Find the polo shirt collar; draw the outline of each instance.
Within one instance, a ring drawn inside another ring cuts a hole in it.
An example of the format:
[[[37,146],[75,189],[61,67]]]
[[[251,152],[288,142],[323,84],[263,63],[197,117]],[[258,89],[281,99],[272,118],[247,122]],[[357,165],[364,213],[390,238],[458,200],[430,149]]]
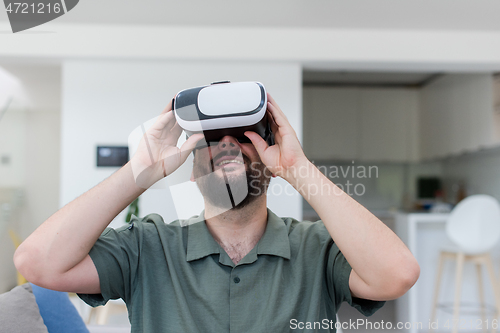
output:
[[[216,254],[220,253],[220,248],[219,244],[215,241],[207,227],[205,222],[204,215],[204,209],[200,214],[200,215],[192,218],[187,221],[188,226],[187,255],[186,260],[189,261],[197,260],[212,254]]]
[[[282,219],[276,215],[269,209],[267,209],[268,215],[268,219],[266,229],[262,237],[257,244],[257,254],[265,254],[278,256],[282,257],[286,259],[290,259],[290,246],[288,234],[288,227]]]
[[[282,257],[286,259],[290,259],[290,247],[288,235],[288,228],[284,221],[273,213],[273,212],[267,208],[268,218],[265,232],[259,241],[256,246],[257,255],[262,254],[273,255]],[[202,211],[199,216],[193,217],[187,221],[188,227],[187,255],[186,260],[189,261],[197,260],[212,254],[220,253],[220,246],[213,238],[206,225],[204,217],[204,211]]]

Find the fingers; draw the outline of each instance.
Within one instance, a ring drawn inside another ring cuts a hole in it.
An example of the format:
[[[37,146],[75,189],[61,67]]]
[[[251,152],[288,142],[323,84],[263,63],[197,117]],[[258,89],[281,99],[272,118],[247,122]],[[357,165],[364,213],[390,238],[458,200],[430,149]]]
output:
[[[278,126],[278,130],[273,132],[275,135],[275,137],[282,137],[288,135],[292,135],[297,136],[294,130],[286,117],[279,107],[271,102],[268,102],[268,108],[276,125]],[[272,99],[270,95],[268,96]]]
[[[272,113],[270,109],[268,108],[270,107],[268,107],[266,112],[268,116],[269,120],[271,123],[272,126],[273,124],[276,125],[276,122]]]
[[[173,112],[169,112],[165,113],[162,113],[158,118],[152,127],[156,130],[160,130],[160,131],[165,129],[169,131],[175,124],[175,117]]]
[[[286,117],[279,106],[271,95],[269,93],[267,94],[268,100],[268,105],[270,104],[279,112],[274,112],[280,114],[284,117],[286,118]]]
[[[181,147],[180,150],[181,156],[181,160],[184,162],[187,158],[189,154],[193,151],[199,141],[204,138],[204,134],[198,133],[190,136],[184,143]]]
[[[273,114],[273,119],[275,120],[274,125],[272,122],[271,126],[277,142],[280,143],[281,138],[287,135],[294,135],[296,136],[295,132],[288,121],[285,117],[280,117],[280,116],[276,114],[277,110],[274,106],[270,104],[269,106],[269,110],[274,113]]]
[[[290,126],[288,121],[286,117],[282,111],[276,106],[270,102],[268,102],[268,109],[270,112],[272,116],[275,123],[279,126]]]
[[[257,133],[249,131],[247,131],[243,134],[249,138],[256,149],[258,153],[261,158],[268,147],[269,147],[266,141],[261,138]]]
[[[202,134],[193,134],[180,148],[174,147],[170,147],[164,151],[165,155],[154,165],[159,165],[162,171],[163,177],[165,177],[169,175],[180,167],[184,163],[191,152],[192,152],[196,145],[196,143],[204,137]]]
[[[174,99],[172,99],[162,112],[161,114],[164,114],[168,112],[172,111],[173,107],[173,103]]]
[[[268,92],[268,109],[271,113],[274,120],[279,127],[285,126],[290,128],[293,130],[286,116],[270,94]]]
[[[167,137],[167,143],[171,145],[177,145],[177,142],[182,132],[182,129],[176,121],[175,123],[170,130],[170,132]]]
[[[275,142],[279,145],[281,145],[282,141],[282,137],[278,127],[275,123],[271,123],[271,130],[274,136],[274,138]]]

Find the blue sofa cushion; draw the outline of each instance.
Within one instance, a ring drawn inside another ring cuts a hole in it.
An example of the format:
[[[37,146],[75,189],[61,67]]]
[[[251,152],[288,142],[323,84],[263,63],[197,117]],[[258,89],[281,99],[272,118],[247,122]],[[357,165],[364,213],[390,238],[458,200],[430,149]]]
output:
[[[31,284],[33,293],[35,296],[39,309],[41,315],[49,333],[89,333],[84,322],[69,298],[67,293],[50,290]]]

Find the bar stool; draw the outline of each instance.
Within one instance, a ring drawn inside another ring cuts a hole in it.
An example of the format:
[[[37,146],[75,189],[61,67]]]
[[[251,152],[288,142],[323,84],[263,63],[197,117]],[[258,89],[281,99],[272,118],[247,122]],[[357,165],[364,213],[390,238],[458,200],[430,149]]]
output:
[[[453,306],[453,333],[457,333],[459,320],[462,277],[464,264],[469,261],[475,264],[478,281],[479,293],[479,298],[481,305],[481,314],[484,325],[486,316],[486,305],[484,301],[482,278],[482,264],[486,267],[493,290],[495,303],[495,319],[499,316],[500,299],[499,288],[489,251],[500,240],[500,205],[496,199],[487,195],[474,195],[463,200],[453,209],[447,222],[446,229],[447,236],[454,243],[453,247],[444,248],[440,253],[434,298],[431,314],[431,324],[435,321],[444,261],[449,260],[456,260],[455,279],[455,290]],[[492,328],[492,332],[497,331]]]

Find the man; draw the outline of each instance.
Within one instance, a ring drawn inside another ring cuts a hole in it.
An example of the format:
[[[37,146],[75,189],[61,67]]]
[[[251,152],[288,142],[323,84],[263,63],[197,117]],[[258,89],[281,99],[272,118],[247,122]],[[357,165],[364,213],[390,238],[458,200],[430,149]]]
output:
[[[123,298],[127,304],[133,332],[253,332],[334,331],[335,315],[342,301],[346,301],[368,316],[383,305],[383,301],[400,297],[417,281],[420,267],[405,245],[383,223],[332,183],[305,157],[294,130],[272,97],[268,96],[268,109],[276,144],[270,147],[257,133],[245,132],[252,143],[241,143],[228,135],[214,145],[196,150],[192,177],[197,183],[204,197],[205,211],[198,217],[166,225],[158,214],[135,219],[129,228],[108,229],[99,237],[113,218],[145,190],[137,184],[137,178],[149,186],[176,170],[186,159],[203,135],[193,134],[180,149],[175,146],[182,131],[176,122],[170,105],[147,133],[130,162],[106,180],[64,207],[45,222],[17,249],[14,260],[17,268],[29,281],[46,288],[79,293],[81,298],[93,305],[104,304],[109,298]],[[267,209],[265,192],[271,175],[283,178],[299,191],[320,216],[322,222],[300,222],[287,218],[279,218]],[[229,185],[232,191],[229,202],[222,198]]]

